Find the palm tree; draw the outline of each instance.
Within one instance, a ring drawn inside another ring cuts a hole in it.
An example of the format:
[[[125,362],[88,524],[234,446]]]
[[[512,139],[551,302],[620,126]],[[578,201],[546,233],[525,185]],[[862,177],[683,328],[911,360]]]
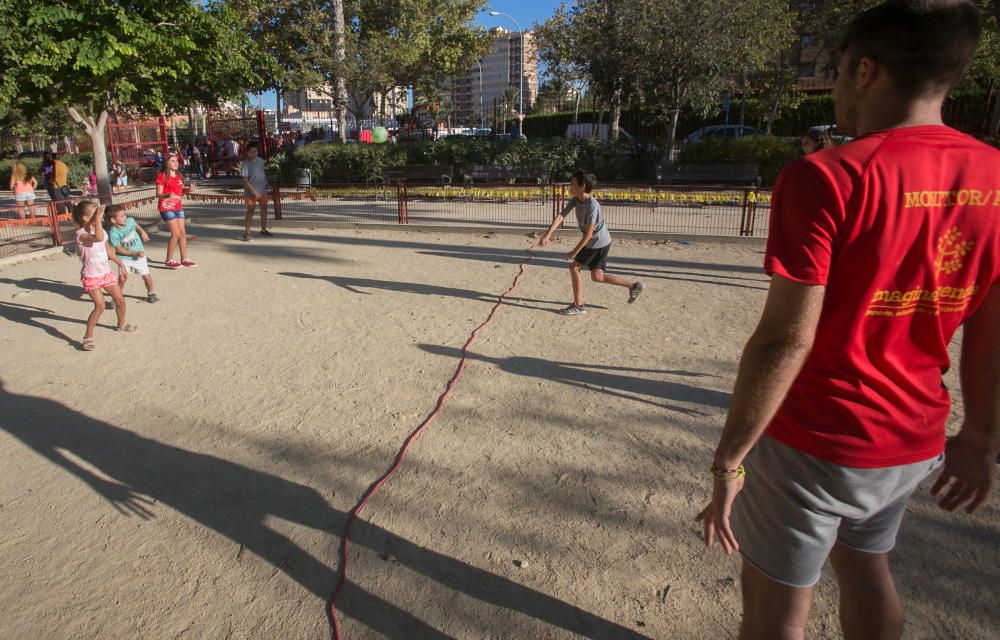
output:
[[[519,93],[517,89],[512,87],[505,88],[500,97],[501,105],[501,109],[504,114],[503,120],[504,132],[506,134],[506,123],[508,119],[507,112],[516,113],[515,107],[518,103],[518,99]]]

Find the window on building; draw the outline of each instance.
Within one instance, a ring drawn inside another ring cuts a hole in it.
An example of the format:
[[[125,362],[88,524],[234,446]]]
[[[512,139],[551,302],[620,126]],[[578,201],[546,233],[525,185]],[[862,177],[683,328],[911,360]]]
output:
[[[799,65],[798,76],[800,78],[812,78],[816,76],[816,65],[815,61],[810,63],[803,63]]]
[[[812,35],[803,35],[800,40],[800,45],[803,49],[817,46],[818,42],[817,38]]]

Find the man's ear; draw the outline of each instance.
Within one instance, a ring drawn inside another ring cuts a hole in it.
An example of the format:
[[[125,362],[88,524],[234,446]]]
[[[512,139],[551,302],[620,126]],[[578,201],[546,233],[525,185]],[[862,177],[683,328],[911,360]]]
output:
[[[862,91],[870,87],[874,82],[881,70],[878,64],[871,58],[866,56],[859,59],[854,75],[855,90]]]

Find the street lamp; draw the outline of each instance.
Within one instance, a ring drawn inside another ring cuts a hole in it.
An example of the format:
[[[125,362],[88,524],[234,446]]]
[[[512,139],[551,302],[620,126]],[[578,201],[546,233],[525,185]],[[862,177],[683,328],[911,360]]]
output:
[[[499,16],[503,16],[511,19],[518,31],[519,35],[521,53],[520,57],[519,82],[519,111],[520,117],[519,131],[522,129],[524,112],[523,109],[524,77],[525,73],[524,44],[523,33],[517,21],[510,15],[506,13],[490,10],[489,15],[494,17]]]

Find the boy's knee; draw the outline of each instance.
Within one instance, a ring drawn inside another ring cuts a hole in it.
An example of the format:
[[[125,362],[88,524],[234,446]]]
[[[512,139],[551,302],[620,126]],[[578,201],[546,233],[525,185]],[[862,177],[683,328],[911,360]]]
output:
[[[595,270],[591,272],[591,277],[592,281],[597,282],[604,282],[604,274],[601,272]]]

